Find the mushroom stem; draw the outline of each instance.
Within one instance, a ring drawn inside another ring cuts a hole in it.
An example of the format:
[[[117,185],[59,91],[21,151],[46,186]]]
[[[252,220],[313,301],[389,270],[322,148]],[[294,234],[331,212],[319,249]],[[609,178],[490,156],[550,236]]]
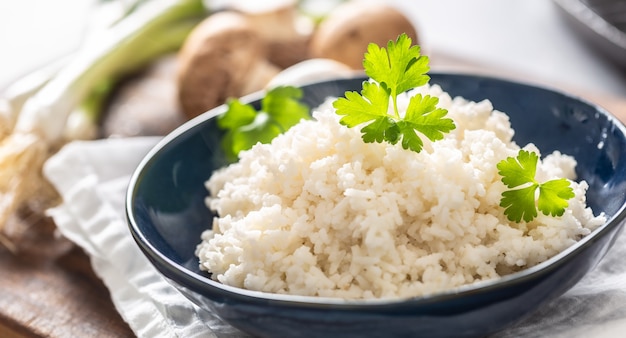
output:
[[[239,96],[245,95],[262,89],[269,83],[271,79],[275,77],[281,70],[276,66],[266,60],[260,59],[251,68],[247,75],[246,79],[241,87]]]
[[[308,83],[336,78],[347,77],[354,76],[357,72],[346,65],[331,59],[317,59],[305,60],[283,70],[279,73],[267,84],[267,88],[272,88],[280,86],[301,86]]]

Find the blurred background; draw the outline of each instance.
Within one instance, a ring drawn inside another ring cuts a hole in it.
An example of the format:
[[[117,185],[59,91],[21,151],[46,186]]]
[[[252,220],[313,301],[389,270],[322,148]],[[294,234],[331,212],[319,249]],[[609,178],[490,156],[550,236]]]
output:
[[[626,72],[615,63],[611,61],[584,39],[567,21],[556,1],[536,0],[513,0],[509,1],[487,0],[444,0],[434,1],[422,0],[404,1],[394,0],[394,4],[408,15],[417,27],[422,47],[425,52],[445,59],[445,65],[455,62],[470,64],[480,68],[519,75],[534,82],[543,82],[584,91],[626,97]],[[80,0],[20,0],[22,1],[0,1],[0,87],[32,68],[68,53],[78,46],[89,22],[92,1]]]
[[[386,2],[401,10],[416,28],[423,53],[430,56],[432,68],[442,70],[456,70],[502,76],[533,83],[540,83],[582,96],[600,104],[626,122],[626,35],[590,11],[584,4],[592,3],[604,6],[601,12],[609,14],[614,20],[625,22],[626,0],[391,0]],[[71,82],[70,95],[61,95],[42,111],[55,122],[65,119],[63,141],[114,135],[163,135],[189,117],[179,111],[176,89],[172,82],[176,60],[152,71],[147,77],[125,79],[110,101],[92,100],[91,94],[101,94],[102,84],[109,85],[108,73],[118,73],[105,68],[124,68],[136,54],[136,43],[130,48],[124,48],[123,66],[114,61],[115,67],[102,67],[102,59],[90,60],[83,72],[97,75]],[[67,325],[68,314],[62,311],[49,311],[52,305],[56,309],[61,295],[80,295],[64,298],[72,312],[74,323],[103,326],[102,331],[125,337],[130,328],[118,318],[112,305],[108,309],[99,308],[110,299],[99,284],[91,288],[90,281],[98,278],[85,279],[83,274],[88,268],[58,268],[56,261],[59,256],[48,254],[51,232],[38,237],[38,241],[23,241],[33,247],[23,249],[42,261],[25,268],[23,259],[12,260],[12,256],[5,254],[0,264],[9,277],[2,279],[11,286],[1,285],[15,296],[1,299],[18,300],[12,307],[1,307],[0,318],[8,319],[11,328],[19,326],[56,330],[69,326],[57,324],[58,314]],[[102,11],[94,12],[95,5],[129,3],[141,0],[0,0],[0,90],[31,70],[67,55],[78,48],[102,15]],[[37,186],[23,172],[1,177],[20,180],[29,186]],[[36,301],[49,300],[47,306],[33,308],[29,298],[19,297],[25,295],[39,295]],[[321,8],[342,0],[300,0]],[[10,115],[6,112],[23,112],[27,109],[5,109],[0,99],[0,118]],[[79,251],[74,250],[63,261],[80,263]],[[116,153],[120,149],[127,153],[127,140],[106,150]],[[10,166],[5,164],[3,168],[29,168],[24,172],[31,174],[41,168],[36,166]],[[266,4],[266,0],[220,0],[224,2],[238,1],[257,5]],[[92,110],[106,115],[103,123],[89,114]],[[33,227],[29,224],[8,233],[12,235]],[[56,286],[52,288],[37,288],[42,283]],[[0,120],[0,130],[10,125]],[[199,91],[197,96],[206,97],[207,91]],[[73,124],[72,116],[84,119]],[[218,0],[203,0],[215,6]],[[72,74],[77,62],[68,67]],[[35,158],[20,155],[19,160]],[[41,198],[41,190],[37,190],[34,195]],[[20,147],[20,152],[34,148]]]

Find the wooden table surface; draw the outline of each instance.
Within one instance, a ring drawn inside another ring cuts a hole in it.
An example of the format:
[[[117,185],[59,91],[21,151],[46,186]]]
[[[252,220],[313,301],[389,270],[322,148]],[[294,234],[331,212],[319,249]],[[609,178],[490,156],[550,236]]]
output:
[[[13,253],[3,247],[0,248],[0,311],[0,337],[134,337],[133,333],[114,307],[107,289],[99,278],[94,274],[87,256],[80,248],[67,240],[56,235],[51,219],[42,218],[29,228],[20,239],[18,253]]]
[[[94,274],[87,256],[82,250],[65,239],[55,237],[54,226],[49,219],[42,219],[36,222],[20,242],[20,252],[15,254],[0,246],[0,333],[0,337],[133,337],[133,333],[114,308],[109,292],[98,277]],[[476,72],[518,79],[525,79],[510,72],[501,72],[465,63],[455,59],[441,56],[431,57],[434,69]],[[586,98],[603,106],[626,122],[626,98],[621,98],[567,88],[568,91]],[[548,84],[557,88],[566,88],[561,84]]]

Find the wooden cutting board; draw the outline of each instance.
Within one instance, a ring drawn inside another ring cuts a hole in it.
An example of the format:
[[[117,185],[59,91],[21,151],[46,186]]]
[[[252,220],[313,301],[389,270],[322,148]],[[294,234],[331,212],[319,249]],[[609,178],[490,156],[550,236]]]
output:
[[[0,252],[0,337],[129,337],[134,337],[133,333],[114,308],[108,290],[92,270],[88,257],[82,250],[67,240],[58,236],[50,219],[42,218],[30,225],[18,243],[19,251],[14,254],[2,246]]]
[[[109,292],[91,268],[89,259],[85,253],[67,240],[56,237],[53,223],[46,218],[29,222],[33,224],[20,243],[20,252],[15,254],[0,246],[0,337],[133,337],[133,333],[114,308]],[[495,70],[448,57],[435,54],[431,58],[434,69],[477,73],[523,80],[528,80],[518,74]],[[564,90],[585,98],[602,106],[626,122],[626,98],[622,98],[570,88],[562,84],[535,82]]]

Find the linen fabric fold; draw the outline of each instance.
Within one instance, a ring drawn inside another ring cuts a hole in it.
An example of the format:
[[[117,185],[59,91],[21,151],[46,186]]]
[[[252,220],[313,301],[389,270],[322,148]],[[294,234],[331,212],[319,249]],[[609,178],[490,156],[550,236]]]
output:
[[[160,140],[155,137],[120,139],[74,142],[66,146],[45,163],[44,174],[63,197],[63,204],[48,210],[60,233],[85,250],[89,256],[93,269],[109,290],[116,309],[138,337],[239,337],[243,335],[208,312],[200,309],[188,300],[166,281],[149,262],[134,241],[127,226],[124,207],[126,191],[131,175],[141,159]]]

